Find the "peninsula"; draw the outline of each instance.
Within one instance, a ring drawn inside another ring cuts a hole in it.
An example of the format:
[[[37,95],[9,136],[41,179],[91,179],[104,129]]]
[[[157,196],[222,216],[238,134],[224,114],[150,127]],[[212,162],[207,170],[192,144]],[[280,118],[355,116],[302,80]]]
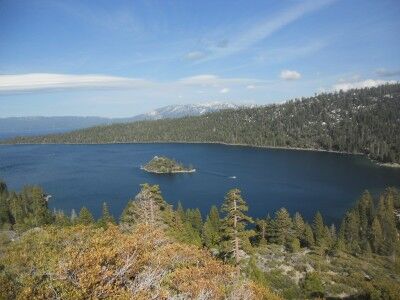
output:
[[[194,168],[190,167],[186,167],[180,163],[172,159],[166,157],[160,156],[154,156],[152,160],[149,161],[146,165],[141,167],[141,169],[146,171],[147,172],[161,174],[182,173],[192,173],[196,171]]]

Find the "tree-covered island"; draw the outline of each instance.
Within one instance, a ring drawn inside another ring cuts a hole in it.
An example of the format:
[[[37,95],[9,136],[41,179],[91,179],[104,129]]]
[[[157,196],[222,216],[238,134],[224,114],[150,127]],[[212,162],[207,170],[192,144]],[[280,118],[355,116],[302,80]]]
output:
[[[193,167],[189,166],[190,167],[186,167],[182,164],[172,159],[162,156],[154,156],[152,160],[151,160],[145,165],[141,167],[141,169],[146,171],[147,172],[161,174],[182,173],[191,173],[196,171]]]

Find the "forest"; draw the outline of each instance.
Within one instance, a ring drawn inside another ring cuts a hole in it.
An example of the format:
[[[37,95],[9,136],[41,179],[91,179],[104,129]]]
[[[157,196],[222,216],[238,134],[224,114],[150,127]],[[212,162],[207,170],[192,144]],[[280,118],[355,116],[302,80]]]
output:
[[[118,221],[110,214],[107,203],[103,203],[102,216],[96,220],[87,208],[82,207],[78,213],[74,210],[69,213],[49,209],[48,200],[43,189],[37,186],[26,186],[19,192],[8,190],[6,183],[0,181],[0,291],[1,299],[146,299],[299,299],[322,298],[337,299],[346,297],[350,299],[397,299],[400,294],[400,258],[399,223],[400,193],[394,188],[388,188],[376,199],[366,190],[355,203],[354,207],[347,211],[338,227],[333,224],[326,224],[322,215],[318,211],[309,223],[297,212],[291,215],[284,207],[272,214],[265,212],[265,218],[255,220],[247,214],[248,207],[239,189],[228,190],[221,207],[212,206],[208,214],[203,217],[199,209],[182,207],[180,202],[175,208],[165,200],[158,185],[142,184],[140,192],[128,202]]]
[[[400,163],[400,83],[383,85],[376,87],[318,94],[312,97],[291,100],[282,104],[275,104],[250,108],[246,107],[224,110],[207,114],[202,116],[116,124],[89,128],[62,134],[57,134],[33,137],[18,137],[10,140],[2,141],[2,143],[125,143],[152,142],[200,142],[238,144],[257,146],[311,149],[365,154],[370,158],[382,163]]]

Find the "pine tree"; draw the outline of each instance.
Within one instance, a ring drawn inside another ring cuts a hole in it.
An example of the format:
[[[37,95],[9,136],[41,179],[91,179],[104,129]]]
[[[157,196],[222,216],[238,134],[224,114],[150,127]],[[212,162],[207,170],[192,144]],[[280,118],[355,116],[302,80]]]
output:
[[[106,228],[108,223],[110,223],[114,224],[115,222],[114,217],[110,214],[107,203],[105,202],[103,202],[102,211],[102,215],[100,219],[98,221],[98,225],[101,227]]]
[[[240,190],[236,189],[232,189],[227,194],[221,210],[225,213],[225,217],[223,220],[223,237],[225,242],[224,244],[225,252],[231,254],[233,257],[236,265],[238,266],[240,259],[240,250],[247,251],[251,249],[249,238],[254,235],[253,231],[246,230],[246,225],[253,222],[251,218],[245,214],[248,210],[245,200],[241,196]]]
[[[385,198],[379,205],[380,221],[382,227],[383,237],[382,254],[390,256],[394,256],[398,250],[399,246],[399,239],[397,230],[396,225],[396,221],[393,202],[394,204],[393,194],[388,192]]]
[[[201,233],[202,228],[203,224],[201,213],[199,209],[197,208],[195,209],[189,209],[186,211],[186,215],[185,220],[189,222],[193,227],[194,229],[198,231],[198,233]]]
[[[78,224],[87,225],[94,223],[94,219],[92,214],[91,213],[86,207],[82,207],[79,213],[79,215],[77,221]]]
[[[305,229],[305,223],[300,213],[296,212],[293,218],[293,228],[295,236],[304,246],[305,243],[305,234],[304,236]]]
[[[55,211],[54,214],[54,224],[55,224],[62,227],[71,225],[71,223],[70,219],[66,216],[62,210],[58,211]]]
[[[317,212],[314,218],[313,224],[313,228],[315,239],[316,244],[319,248],[320,247],[326,246],[326,234],[325,227],[322,216],[320,212]]]
[[[182,222],[186,221],[186,216],[185,211],[180,201],[179,201],[177,205],[177,209],[176,211],[179,215],[182,221]]]
[[[309,248],[314,246],[315,244],[314,233],[313,235],[312,227],[307,223],[305,224],[304,237],[304,246],[308,247]]]
[[[259,244],[261,245],[265,245],[267,242],[267,221],[263,219],[257,219],[256,222],[256,227],[258,234],[257,239]]]
[[[141,185],[141,190],[136,196],[134,200],[129,202],[127,206],[124,210],[121,217],[121,222],[123,226],[128,229],[136,224],[141,223],[148,225],[165,225],[167,222],[166,217],[169,213],[170,207],[167,205],[162,196],[158,185],[150,185],[146,183]],[[172,213],[170,217],[172,219]],[[172,220],[167,221],[172,222]]]
[[[292,239],[294,235],[294,233],[292,227],[292,221],[288,212],[285,208],[281,208],[275,213],[274,228],[275,235],[273,241],[274,239],[274,242],[280,245],[288,245],[288,244]]]
[[[382,246],[383,242],[383,238],[382,229],[379,219],[376,217],[375,217],[372,223],[371,230],[371,242],[373,250],[376,253],[381,253]]]
[[[209,249],[218,247],[221,239],[221,223],[218,210],[216,206],[212,206],[204,224],[202,233],[203,241],[206,247],[211,248]]]
[[[346,214],[345,219],[344,235],[346,243],[346,246],[348,250],[354,253],[358,253],[361,251],[360,244],[359,232],[360,224],[358,213],[357,211],[353,210]]]

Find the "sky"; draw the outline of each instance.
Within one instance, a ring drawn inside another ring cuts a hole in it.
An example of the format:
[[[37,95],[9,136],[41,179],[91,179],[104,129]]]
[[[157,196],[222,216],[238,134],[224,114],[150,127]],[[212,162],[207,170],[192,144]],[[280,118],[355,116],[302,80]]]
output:
[[[170,104],[217,102],[231,102],[239,104],[270,104],[322,92],[376,85],[400,80],[400,0],[315,0],[309,1],[287,0],[174,1],[164,0],[128,1],[0,0],[0,117],[19,116],[60,116],[64,115],[87,116],[128,117]]]

